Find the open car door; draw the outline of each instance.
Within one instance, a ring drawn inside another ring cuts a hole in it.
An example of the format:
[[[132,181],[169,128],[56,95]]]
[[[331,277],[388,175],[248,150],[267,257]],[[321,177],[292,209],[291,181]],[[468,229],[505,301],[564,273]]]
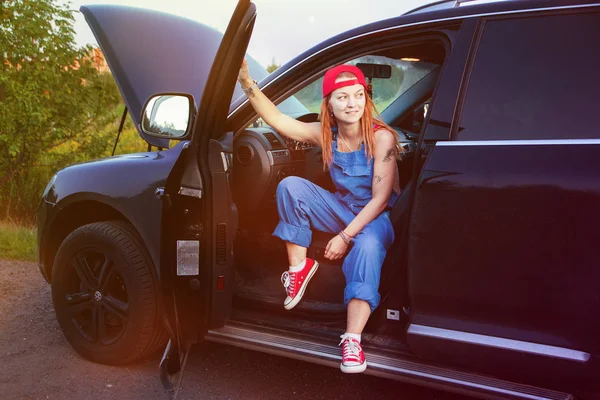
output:
[[[193,344],[202,341],[207,330],[224,326],[229,316],[232,302],[233,272],[232,245],[237,223],[237,212],[231,196],[229,169],[233,146],[233,132],[225,132],[227,116],[239,69],[247,47],[256,17],[256,6],[248,0],[240,0],[235,10],[218,50],[207,81],[194,122],[192,138],[174,166],[163,191],[157,193],[163,200],[161,243],[161,262],[160,275],[163,294],[163,302],[170,338],[160,364],[161,382],[171,396],[176,397],[188,352]]]

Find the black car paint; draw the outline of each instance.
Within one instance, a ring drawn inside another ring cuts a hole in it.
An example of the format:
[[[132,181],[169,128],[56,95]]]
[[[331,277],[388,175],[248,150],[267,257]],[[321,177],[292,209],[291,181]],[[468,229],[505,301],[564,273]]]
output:
[[[556,144],[542,145],[482,145],[436,146],[429,156],[421,175],[411,221],[409,252],[412,323],[554,346],[598,354],[600,330],[597,318],[600,313],[600,298],[596,289],[600,274],[597,266],[597,247],[594,233],[600,223],[600,184],[596,178],[600,172],[600,145]],[[583,374],[587,368],[598,369],[591,363],[571,363],[571,367]],[[445,344],[428,342],[429,353]],[[546,360],[547,368],[553,360]]]
[[[182,141],[168,150],[117,156],[69,166],[58,173],[56,179],[49,189],[38,210],[38,249],[40,268],[44,270],[44,276],[49,280],[54,253],[48,254],[49,242],[53,238],[53,234],[69,215],[70,206],[89,201],[89,213],[94,214],[93,204],[102,204],[111,208],[134,227],[144,242],[152,258],[154,265],[158,268],[160,264],[160,240],[162,203],[155,193],[156,189],[164,186],[169,173],[182,151],[186,141]]]
[[[467,37],[452,50],[464,53],[455,65],[449,60],[422,143],[427,155],[419,180],[412,210],[409,245],[409,288],[411,299],[411,323],[415,324],[554,346],[591,353],[587,362],[576,362],[412,335],[408,334],[408,343],[413,351],[423,357],[517,380],[583,393],[600,371],[597,316],[600,312],[600,299],[595,288],[600,273],[595,266],[594,228],[600,221],[596,207],[600,188],[594,178],[600,171],[597,143],[571,141],[543,142],[453,142],[451,146],[433,146],[435,140],[448,140],[461,112],[454,102],[468,82],[469,48],[475,48],[476,41]],[[463,78],[448,79],[453,70]]]

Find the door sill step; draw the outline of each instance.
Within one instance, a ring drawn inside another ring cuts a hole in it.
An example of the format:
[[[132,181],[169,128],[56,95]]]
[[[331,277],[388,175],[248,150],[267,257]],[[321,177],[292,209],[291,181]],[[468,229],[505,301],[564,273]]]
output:
[[[486,399],[570,400],[575,399],[572,395],[484,376],[431,365],[424,362],[408,360],[398,354],[392,357],[383,353],[365,349],[365,354],[368,364],[366,374],[466,395]],[[339,368],[341,360],[341,349],[334,343],[325,344],[307,340],[300,335],[290,334],[284,331],[241,324],[229,324],[222,328],[208,331],[206,340],[309,362]]]

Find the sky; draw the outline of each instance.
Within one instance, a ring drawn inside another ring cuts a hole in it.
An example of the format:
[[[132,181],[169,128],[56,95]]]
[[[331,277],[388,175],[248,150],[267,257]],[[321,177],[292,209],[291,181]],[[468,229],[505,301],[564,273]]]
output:
[[[257,7],[257,19],[247,52],[265,67],[274,60],[277,65],[285,63],[303,51],[334,35],[364,24],[396,16],[421,5],[432,2],[434,0],[253,0]],[[100,4],[115,4],[146,8],[183,16],[204,23],[224,32],[238,0],[70,0],[71,8],[77,10],[81,5]],[[83,16],[77,11],[75,27],[77,45],[89,44],[96,45],[96,41]],[[67,4],[68,0],[58,0]]]

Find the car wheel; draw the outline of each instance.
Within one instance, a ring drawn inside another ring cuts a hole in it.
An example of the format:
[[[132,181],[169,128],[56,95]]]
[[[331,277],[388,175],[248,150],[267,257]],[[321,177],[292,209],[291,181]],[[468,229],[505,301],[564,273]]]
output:
[[[52,297],[58,323],[67,339],[74,349],[84,357],[95,362],[114,365],[128,363],[156,351],[166,340],[159,298],[160,291],[156,272],[149,255],[135,231],[128,225],[119,221],[112,221],[88,224],[73,231],[60,246],[55,259],[51,278]]]

